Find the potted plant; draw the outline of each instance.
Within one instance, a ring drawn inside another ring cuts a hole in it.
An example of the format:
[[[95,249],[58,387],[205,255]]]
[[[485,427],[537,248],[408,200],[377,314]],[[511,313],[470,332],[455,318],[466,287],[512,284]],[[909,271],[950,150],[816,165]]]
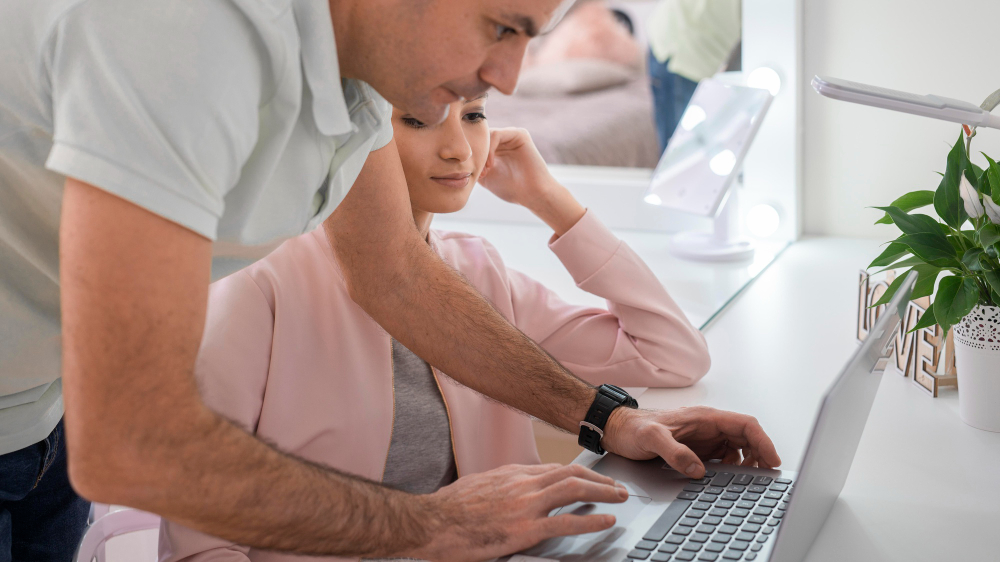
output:
[[[876,223],[896,225],[902,233],[870,264],[869,268],[904,269],[875,305],[887,303],[911,270],[919,275],[910,299],[932,296],[933,302],[911,331],[939,324],[944,334],[954,328],[956,368],[958,376],[960,417],[968,424],[981,429],[1000,432],[1000,165],[984,153],[988,165],[984,170],[971,162],[969,150],[974,132],[966,126],[948,155],[946,167],[937,190],[912,191],[896,199],[890,206],[876,207],[886,214]],[[931,205],[940,220],[914,211]]]

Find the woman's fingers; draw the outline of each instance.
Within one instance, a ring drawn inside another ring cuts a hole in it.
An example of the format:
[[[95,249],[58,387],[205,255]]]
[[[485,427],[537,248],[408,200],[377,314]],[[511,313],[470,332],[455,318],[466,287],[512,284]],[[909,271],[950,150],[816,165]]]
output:
[[[500,140],[499,130],[490,130],[490,146],[487,158],[479,177],[480,180],[485,179],[495,164],[495,156]]]

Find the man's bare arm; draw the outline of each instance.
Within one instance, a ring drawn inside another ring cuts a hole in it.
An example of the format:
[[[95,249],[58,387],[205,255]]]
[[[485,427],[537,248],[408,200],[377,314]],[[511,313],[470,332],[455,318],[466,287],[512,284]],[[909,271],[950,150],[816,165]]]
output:
[[[479,476],[483,489],[509,488],[506,527],[493,516],[463,530],[476,510],[493,512],[498,497],[469,486],[449,487],[431,496],[412,496],[282,454],[208,410],[200,399],[192,372],[204,325],[211,260],[211,241],[83,182],[67,180],[60,234],[60,254],[63,327],[63,370],[70,477],[75,488],[88,499],[140,508],[224,539],[254,547],[307,554],[380,556],[416,552],[467,552],[477,535],[501,533],[507,540],[476,548],[486,559],[556,534],[587,532],[612,524],[599,516],[550,522],[545,518],[552,505],[565,501],[622,501],[611,480],[586,471],[538,467]],[[453,542],[441,547],[439,537],[449,538]]]
[[[484,298],[432,252],[415,227],[405,187],[405,179],[394,142],[385,147],[371,154],[349,194],[324,225],[343,270],[353,299],[390,333],[417,354],[473,389],[571,432],[576,432],[597,391],[575,377],[504,319]],[[781,462],[769,438],[753,417],[705,408],[663,412],[617,408],[608,419],[602,444],[605,449],[633,459],[664,458],[671,466],[695,478],[706,472],[701,458],[734,458],[733,447],[742,450],[752,464],[775,467]]]
[[[597,393],[590,385],[574,376],[500,315],[473,287],[432,252],[414,226],[401,163],[394,142],[371,154],[360,177],[325,226],[343,270],[353,299],[391,334],[410,349],[466,386],[564,429],[575,432]],[[369,256],[382,256],[375,261]]]

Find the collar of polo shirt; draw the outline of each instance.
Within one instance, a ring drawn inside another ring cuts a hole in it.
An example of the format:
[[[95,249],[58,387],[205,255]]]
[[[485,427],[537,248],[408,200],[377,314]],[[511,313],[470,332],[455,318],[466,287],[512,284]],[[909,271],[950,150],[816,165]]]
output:
[[[328,136],[340,135],[352,132],[351,122],[342,86],[335,42],[328,3],[324,1],[308,0],[294,0],[292,5],[301,40],[300,52],[306,81],[312,93],[312,108],[316,126],[321,133]]]

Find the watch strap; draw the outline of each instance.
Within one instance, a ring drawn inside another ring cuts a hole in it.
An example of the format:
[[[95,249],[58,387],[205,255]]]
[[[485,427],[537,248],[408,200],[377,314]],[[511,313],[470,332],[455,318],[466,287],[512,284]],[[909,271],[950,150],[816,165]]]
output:
[[[600,445],[606,423],[614,409],[623,406],[634,408],[638,407],[637,401],[622,389],[616,386],[607,384],[599,387],[594,401],[589,409],[585,418],[580,424],[579,445],[598,454],[602,454],[606,451]]]

